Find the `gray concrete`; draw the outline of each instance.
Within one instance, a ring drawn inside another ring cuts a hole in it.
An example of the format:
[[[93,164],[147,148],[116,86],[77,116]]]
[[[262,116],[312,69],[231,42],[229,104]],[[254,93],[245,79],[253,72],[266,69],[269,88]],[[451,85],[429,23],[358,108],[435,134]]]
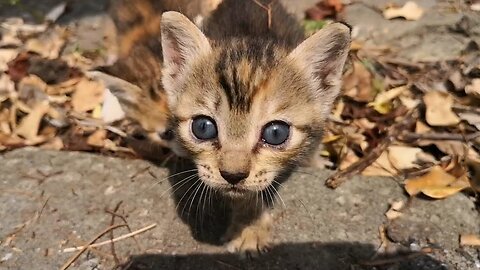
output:
[[[479,217],[471,200],[462,194],[441,201],[415,200],[406,211],[403,218],[391,225],[384,215],[393,200],[407,200],[402,188],[393,179],[356,177],[336,190],[327,189],[323,184],[327,172],[302,169],[291,177],[281,192],[285,207],[278,200],[276,210],[275,246],[270,253],[258,259],[242,261],[234,255],[225,254],[223,247],[195,240],[188,225],[176,214],[174,201],[168,191],[171,184],[164,180],[169,170],[144,161],[109,158],[85,153],[44,151],[29,148],[0,155],[0,218],[0,259],[8,259],[0,263],[0,269],[58,269],[73,254],[62,254],[59,250],[84,243],[109,226],[111,217],[104,209],[113,207],[122,200],[120,211],[134,230],[153,223],[158,223],[157,228],[137,236],[142,246],[140,250],[131,238],[115,244],[119,259],[134,255],[134,265],[127,269],[392,269],[454,269],[471,270],[478,269],[478,256],[473,249],[458,250],[458,235],[462,233],[480,233]],[[392,239],[404,245],[392,243],[396,248],[407,249],[433,242],[438,250],[430,256],[414,257],[376,268],[364,266],[361,262],[370,260],[380,245],[379,228],[382,224],[388,229],[394,225]],[[113,263],[112,258],[100,254],[110,254],[110,246],[105,246],[98,252],[82,256],[71,269],[110,269]],[[125,229],[115,231],[116,236],[127,233]],[[210,226],[204,226],[206,232]]]

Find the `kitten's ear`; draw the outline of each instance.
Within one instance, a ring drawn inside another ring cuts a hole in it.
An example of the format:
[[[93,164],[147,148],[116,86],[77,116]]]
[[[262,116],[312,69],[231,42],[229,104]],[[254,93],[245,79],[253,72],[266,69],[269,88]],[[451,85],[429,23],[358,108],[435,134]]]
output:
[[[209,42],[205,35],[201,32],[199,28],[186,17],[178,12],[169,11],[162,14],[161,29],[162,48],[164,61],[163,77],[162,81],[168,97],[169,103],[172,107],[175,103],[179,92],[178,82],[182,81],[184,75],[189,68],[189,64],[199,56],[211,52],[211,47]]]
[[[339,93],[343,68],[347,58],[351,40],[351,36],[349,27],[340,23],[334,23],[326,26],[312,36],[308,38],[290,53],[289,58],[304,72],[305,72],[313,84],[313,87],[316,92],[317,100],[322,102],[322,106],[327,114],[334,100]]]

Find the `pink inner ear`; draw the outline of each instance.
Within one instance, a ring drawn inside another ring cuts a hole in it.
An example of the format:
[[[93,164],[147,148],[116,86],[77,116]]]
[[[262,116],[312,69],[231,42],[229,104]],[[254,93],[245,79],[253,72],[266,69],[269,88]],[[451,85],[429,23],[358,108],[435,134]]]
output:
[[[172,35],[169,35],[168,38],[164,38],[162,43],[163,45],[163,49],[164,63],[167,68],[168,66],[169,74],[173,79],[178,75],[178,73],[181,69],[182,65],[184,65],[185,60],[181,52],[180,53],[180,48]],[[163,35],[166,36],[166,34]]]

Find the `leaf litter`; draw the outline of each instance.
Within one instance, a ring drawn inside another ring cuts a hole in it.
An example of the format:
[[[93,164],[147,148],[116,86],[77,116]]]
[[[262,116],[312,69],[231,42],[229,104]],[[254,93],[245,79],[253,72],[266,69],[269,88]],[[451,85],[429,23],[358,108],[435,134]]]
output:
[[[335,188],[349,175],[358,174],[401,178],[407,193],[411,196],[422,194],[434,199],[442,199],[462,191],[480,193],[480,80],[480,50],[474,50],[459,59],[443,62],[410,63],[390,57],[388,48],[367,48],[354,40],[350,62],[345,71],[341,96],[334,108],[327,124],[320,158],[329,162],[319,162],[339,171],[326,183]],[[100,61],[86,57],[79,51],[68,52],[64,50],[72,34],[67,28],[45,24],[28,24],[17,18],[11,18],[1,23],[0,50],[0,151],[6,151],[21,147],[34,145],[46,149],[94,152],[125,157],[138,158],[143,156],[127,143],[129,137],[135,137],[138,125],[126,117],[116,97],[98,80],[85,75]],[[338,15],[343,10],[342,0],[324,0],[308,11],[304,25],[308,34],[312,34]],[[402,7],[390,7],[384,10],[385,19],[402,17],[408,20],[420,20],[424,10],[413,2],[408,2]],[[395,200],[386,214],[389,220],[401,217],[405,202]],[[466,235],[461,237],[462,245],[479,245],[478,236]],[[54,22],[66,8],[59,4],[47,18]]]

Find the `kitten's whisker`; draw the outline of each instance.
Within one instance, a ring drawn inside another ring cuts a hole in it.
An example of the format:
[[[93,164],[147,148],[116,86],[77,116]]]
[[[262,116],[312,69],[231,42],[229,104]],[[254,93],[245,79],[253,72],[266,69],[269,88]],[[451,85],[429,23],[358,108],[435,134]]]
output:
[[[282,203],[284,207],[285,209],[286,207],[286,205],[278,190],[276,189],[274,185],[271,186],[282,202]],[[273,180],[275,184],[276,183],[279,184],[281,187],[282,185],[282,184],[275,180]]]
[[[185,192],[180,199],[177,204],[175,208],[176,211],[178,211],[178,207],[179,207],[181,203],[184,198],[188,193],[196,184],[199,180],[200,182],[200,178],[197,178]],[[180,215],[183,216],[183,212],[185,208],[185,206],[184,206]]]
[[[177,188],[172,192],[174,193],[180,188],[187,183],[196,176],[196,174],[187,177],[174,184],[169,188],[161,194],[159,198],[161,198],[174,188]]]
[[[154,187],[154,186],[163,182],[173,177],[178,176],[183,174],[197,171],[197,169],[191,169],[189,170],[188,170],[176,173],[172,175],[169,175],[169,176],[155,182],[148,188],[150,189]]]
[[[195,200],[196,196],[198,192],[202,186],[203,182],[201,180],[198,185],[193,192],[193,196],[191,200],[190,201],[190,197],[189,196],[190,205],[188,211],[188,217],[190,217],[191,211],[191,209]],[[195,219],[197,218],[196,216]]]

